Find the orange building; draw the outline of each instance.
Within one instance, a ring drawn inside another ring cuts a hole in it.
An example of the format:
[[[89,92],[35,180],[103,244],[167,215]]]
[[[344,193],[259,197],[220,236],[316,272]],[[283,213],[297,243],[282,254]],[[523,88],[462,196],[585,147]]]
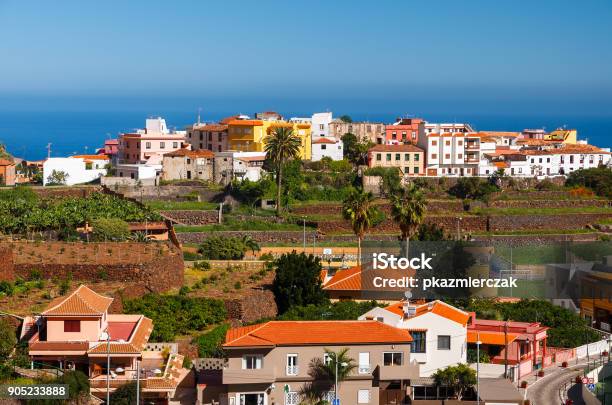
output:
[[[0,186],[14,186],[15,184],[16,177],[15,164],[12,160],[0,158]]]

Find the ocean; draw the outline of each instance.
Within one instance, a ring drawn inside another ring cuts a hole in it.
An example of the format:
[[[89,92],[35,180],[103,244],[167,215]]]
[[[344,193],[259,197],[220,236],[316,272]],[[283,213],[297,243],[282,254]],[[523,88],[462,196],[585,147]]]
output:
[[[75,154],[92,153],[103,144],[105,139],[115,138],[121,133],[143,127],[145,119],[153,114],[149,111],[140,111],[132,109],[128,111],[113,111],[109,110],[68,112],[64,111],[0,111],[0,143],[5,144],[9,152],[15,156],[31,160],[44,159],[47,155],[46,145],[51,143],[51,156],[57,157]],[[468,122],[478,130],[496,130],[519,131],[525,128],[544,128],[549,131],[562,126],[578,129],[578,137],[600,147],[612,147],[612,116],[552,116],[473,114],[454,116],[432,113],[421,116],[431,122]],[[170,128],[182,129],[196,121],[196,114],[192,111],[156,111],[156,115],[164,117]],[[364,120],[389,123],[395,120],[396,114],[362,114],[343,111],[355,120]],[[202,121],[215,121],[238,112],[229,112],[202,115]],[[289,112],[278,110],[287,118],[295,116],[310,116],[313,112]],[[340,116],[341,112],[333,115]]]

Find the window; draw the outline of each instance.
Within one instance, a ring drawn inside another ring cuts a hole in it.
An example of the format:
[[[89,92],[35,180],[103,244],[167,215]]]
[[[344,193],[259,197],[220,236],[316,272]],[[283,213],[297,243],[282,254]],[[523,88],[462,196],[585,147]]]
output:
[[[432,141],[432,146],[437,146],[437,141],[435,140]]]
[[[291,392],[285,392],[285,405],[299,405],[300,401],[300,397],[298,392],[289,391]]]
[[[324,150],[326,150],[326,146],[328,145],[321,145],[321,149]]]
[[[242,364],[242,368],[245,369],[260,369],[262,368],[263,358],[261,355],[246,355],[243,357]]]
[[[437,154],[432,154],[431,157],[431,159],[437,159]],[[414,159],[417,160],[419,159]]]
[[[151,142],[146,142],[145,146],[146,148],[147,149],[151,149]]]
[[[64,332],[79,332],[81,331],[80,324],[80,320],[65,320],[64,323]]]
[[[410,161],[410,154],[406,153],[404,159],[406,161]]]
[[[391,161],[391,153],[387,153],[389,154],[386,154],[386,159],[387,161]]]
[[[463,157],[463,155],[462,154],[458,154],[458,159],[462,159]]]
[[[160,149],[165,149],[165,142],[160,142]]]
[[[328,353],[324,353],[323,358],[323,363],[327,365],[331,363],[331,357]]]
[[[450,159],[450,154],[445,154],[445,159]]]
[[[376,159],[377,161],[381,161],[381,157],[382,158],[380,153],[376,154]]]
[[[395,155],[395,160],[397,161],[401,160],[401,154],[397,153]]]
[[[416,139],[416,131],[412,131],[412,139]]]
[[[404,174],[409,174],[409,167],[405,167],[404,170]]]
[[[324,124],[319,124],[319,128],[322,132],[324,129]]]
[[[446,146],[450,146],[450,141],[448,140],[446,140],[445,143]]]
[[[358,392],[358,396],[357,403],[362,404],[366,404],[370,403],[370,390],[366,389],[360,389]]]
[[[419,174],[419,167],[414,167],[413,170],[414,174]]]
[[[359,374],[366,374],[370,372],[370,353],[368,352],[360,352],[359,355],[359,361],[358,370]]]
[[[458,140],[457,144],[459,145],[457,146],[462,146],[463,145],[463,141],[462,140]]]
[[[173,142],[173,148],[178,148],[178,142]]]
[[[451,346],[450,336],[448,335],[438,335],[437,339],[438,343],[438,350],[450,350]]]
[[[191,159],[189,158],[187,158],[186,161],[187,164],[191,164]]]
[[[426,353],[426,331],[410,331],[413,341],[411,344],[411,353]]]
[[[418,154],[414,154],[414,161],[417,162],[420,160],[420,155]]]
[[[386,366],[401,366],[403,362],[403,353],[401,352],[387,352],[383,353],[383,364]]]
[[[287,361],[286,374],[289,375],[297,375],[298,373],[298,355],[296,354],[288,354],[287,357]]]

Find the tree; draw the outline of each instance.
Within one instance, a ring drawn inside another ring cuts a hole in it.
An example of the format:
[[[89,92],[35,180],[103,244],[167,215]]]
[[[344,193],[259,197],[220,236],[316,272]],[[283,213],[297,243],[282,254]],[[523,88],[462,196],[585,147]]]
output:
[[[437,225],[433,223],[430,224],[426,223],[422,223],[419,227],[417,232],[415,238],[420,241],[440,241],[447,240],[448,238],[443,229]]]
[[[3,318],[0,318],[0,359],[6,359],[10,355],[17,343],[16,335],[15,330],[7,320]]]
[[[282,179],[283,165],[289,160],[299,156],[301,145],[301,140],[299,136],[295,134],[291,128],[281,127],[276,127],[272,133],[265,138],[265,149],[267,157],[272,162],[276,176],[277,187],[276,210],[276,215],[280,217],[281,211],[281,199]]]
[[[413,236],[424,219],[426,208],[426,203],[423,192],[415,184],[411,183],[406,186],[395,193],[391,195],[391,215],[394,221],[399,225],[401,233],[400,239],[404,242],[405,257],[409,257],[409,239]]]
[[[246,245],[243,239],[236,237],[214,236],[210,236],[203,241],[199,246],[198,251],[202,256],[203,259],[210,260],[240,260],[244,258],[244,254],[250,247]],[[249,241],[250,246],[254,248],[253,242]]]
[[[312,379],[312,383],[306,384],[300,392],[300,396],[310,403],[318,403],[323,400],[325,393],[334,387],[334,392],[338,392],[338,388],[334,386],[337,380],[338,386],[354,371],[357,366],[354,359],[348,357],[348,347],[336,352],[325,349],[325,357],[328,361],[324,361],[319,358],[315,358],[310,361],[308,374]]]
[[[248,179],[245,179],[239,182],[235,181],[232,185],[232,194],[242,202],[247,204],[252,208],[268,194],[272,191],[273,187],[271,180],[265,177],[255,182]]]
[[[432,376],[436,385],[449,387],[454,389],[457,400],[461,400],[467,390],[473,387],[476,383],[476,375],[475,371],[465,364],[459,364],[455,366],[449,366],[443,369],[437,370]]]
[[[348,115],[345,114],[339,117],[339,118],[342,122],[347,123],[351,123],[353,122],[352,118]]]
[[[294,250],[292,253],[284,254],[275,261],[276,272],[272,287],[280,315],[293,306],[318,305],[327,302],[326,296],[322,289],[322,282],[320,276],[322,269],[319,258],[312,255],[307,255],[303,253],[297,254]]]
[[[367,163],[367,155],[368,151],[373,145],[372,141],[366,140],[359,140],[354,134],[350,133],[346,133],[340,138],[343,142],[344,155],[352,164],[357,166]]]
[[[606,167],[597,167],[599,168],[583,169],[577,170],[569,174],[564,185],[571,187],[582,186],[590,188],[598,195],[603,197],[612,198],[612,170]]]
[[[449,189],[449,193],[459,198],[487,201],[491,193],[500,190],[497,186],[487,181],[474,177],[463,177],[458,179],[456,184]]]
[[[69,398],[74,399],[82,396],[89,395],[90,389],[89,380],[87,375],[80,371],[77,370],[73,371],[67,371],[58,379],[57,384],[68,384]]]
[[[362,189],[356,189],[351,193],[343,203],[343,217],[351,222],[351,226],[358,239],[358,265],[361,261],[361,242],[364,236],[368,231],[371,226],[374,219],[377,215],[378,211],[374,204],[374,197],[371,192],[366,192]]]
[[[96,241],[126,241],[130,236],[129,226],[127,222],[117,218],[98,218],[91,221],[92,231],[92,238]]]
[[[110,403],[114,405],[129,405],[136,404],[137,385],[135,381],[122,385],[113,392],[110,397]],[[142,389],[142,387],[139,388]]]
[[[53,170],[51,174],[47,177],[47,185],[65,185],[69,176],[66,172],[57,170]]]
[[[260,251],[261,249],[259,245],[256,240],[251,237],[250,235],[246,234],[242,236],[242,243],[243,243],[245,247],[252,251],[253,255],[254,255],[256,251]]]

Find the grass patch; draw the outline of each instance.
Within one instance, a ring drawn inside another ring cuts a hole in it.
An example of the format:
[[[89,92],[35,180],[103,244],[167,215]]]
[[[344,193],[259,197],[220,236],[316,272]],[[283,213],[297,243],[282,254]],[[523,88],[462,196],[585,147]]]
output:
[[[351,242],[353,241],[318,241],[315,243],[315,247],[357,247],[358,244],[357,241]],[[303,248],[303,243],[301,242],[297,243],[291,242],[272,242],[268,243],[263,243],[259,246],[274,247],[296,247]],[[312,240],[307,242],[307,249],[312,247]]]
[[[150,209],[159,211],[186,210],[214,210],[218,209],[219,204],[211,202],[185,201],[171,201],[155,200],[146,202],[146,204]]]
[[[280,223],[272,222],[260,219],[252,219],[240,221],[230,217],[226,217],[224,224],[217,224],[197,226],[175,226],[175,231],[179,233],[202,232],[227,231],[296,231],[303,230],[303,226],[301,225],[290,223]],[[314,230],[314,228],[306,227],[308,232]]]
[[[473,214],[480,215],[557,215],[561,214],[565,215],[570,214],[595,213],[600,214],[612,214],[612,208],[604,207],[574,207],[552,208],[486,208],[475,208],[469,212]]]
[[[517,280],[517,288],[499,288],[497,292],[499,296],[508,297],[515,297],[527,299],[539,298],[540,299],[545,297],[546,288],[544,280]]]
[[[537,265],[551,263],[564,263],[566,257],[565,247],[559,244],[554,245],[542,245],[517,247],[497,246],[495,248],[495,254],[503,258],[508,261],[511,260],[513,264],[524,265]]]

